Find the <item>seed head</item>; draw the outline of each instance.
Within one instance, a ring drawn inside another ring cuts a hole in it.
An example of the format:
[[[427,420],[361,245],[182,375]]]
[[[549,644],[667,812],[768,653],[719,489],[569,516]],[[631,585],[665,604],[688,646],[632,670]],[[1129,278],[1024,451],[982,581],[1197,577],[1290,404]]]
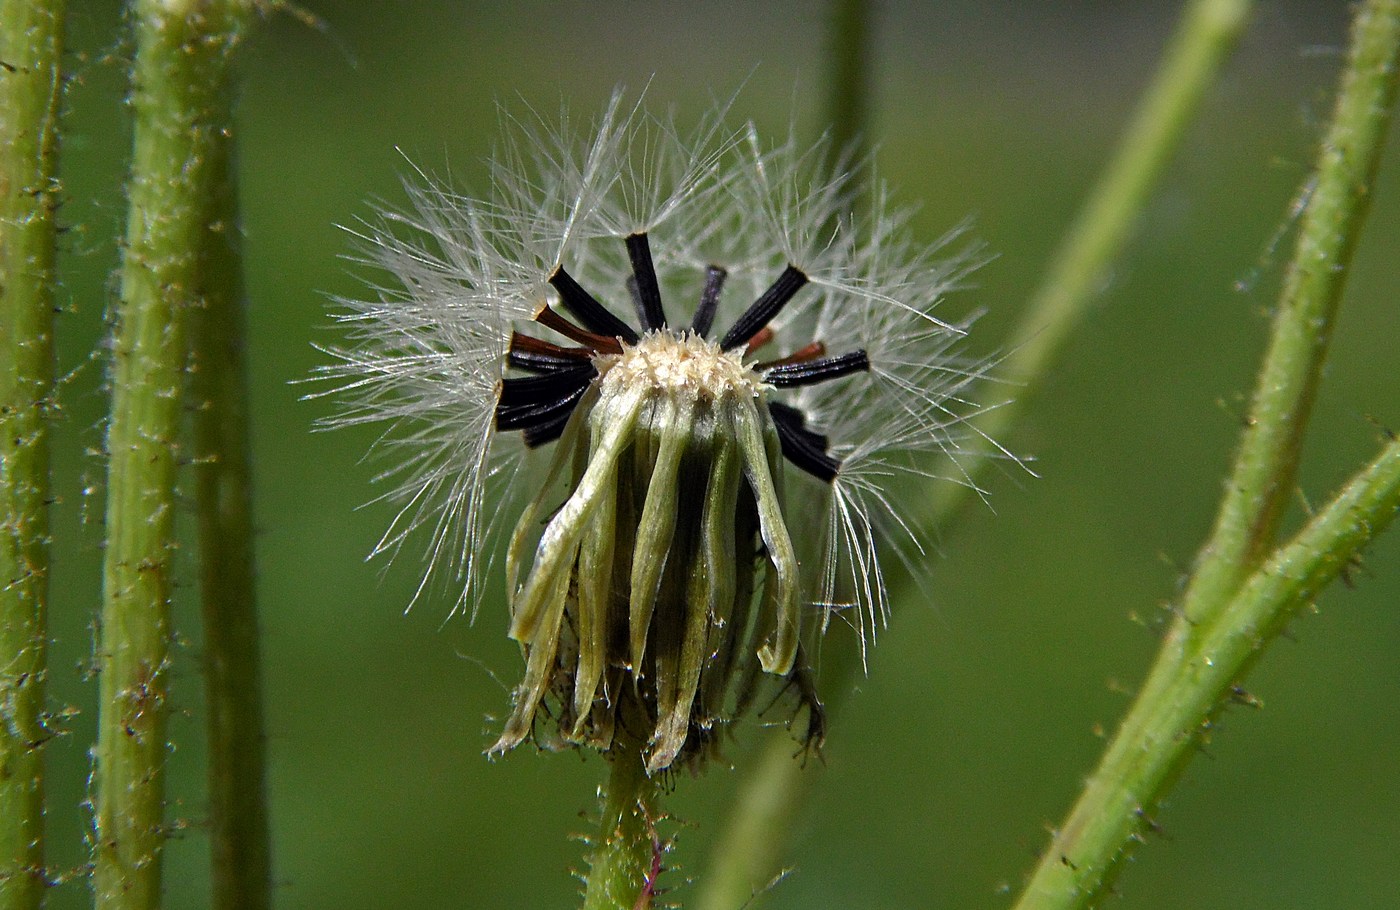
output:
[[[726,724],[744,712],[762,678],[782,679],[808,713],[807,737],[820,739],[823,723],[804,648],[804,632],[845,616],[867,639],[887,616],[882,556],[921,554],[906,480],[956,468],[968,389],[983,367],[952,352],[966,328],[934,317],[935,302],[975,264],[968,253],[945,258],[908,237],[908,211],[891,208],[883,187],[845,166],[828,169],[825,144],[763,146],[752,127],[727,130],[722,109],[689,134],[617,96],[589,129],[508,118],[486,198],[469,198],[420,173],[406,184],[411,203],[359,229],[364,262],[382,273],[370,300],[339,300],[349,343],[327,349],[344,408],[328,425],[389,422],[380,447],[399,512],[375,552],[394,551],[417,530],[429,540],[426,579],[450,577],[465,604],[476,605],[496,523],[516,520],[504,554],[513,638],[523,645],[527,669],[495,753],[530,737],[609,749],[620,726],[647,745],[651,771],[703,759]],[[491,487],[500,488],[505,505],[486,507]]]

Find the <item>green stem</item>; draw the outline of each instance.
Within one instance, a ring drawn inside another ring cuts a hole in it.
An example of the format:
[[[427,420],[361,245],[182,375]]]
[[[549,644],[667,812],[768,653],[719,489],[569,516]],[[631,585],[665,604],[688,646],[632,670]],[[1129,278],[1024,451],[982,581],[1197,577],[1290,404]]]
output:
[[[1182,603],[1183,621],[1206,622],[1220,610],[1241,581],[1274,545],[1281,514],[1292,490],[1303,434],[1309,417],[1354,247],[1367,211],[1397,85],[1397,4],[1391,0],[1364,4],[1356,18],[1351,52],[1345,68],[1330,128],[1323,140],[1310,199],[1302,217],[1294,256],[1287,271],[1267,353],[1257,383],[1237,458],[1212,534],[1203,548]]]
[[[202,257],[202,308],[194,319],[192,350],[194,410],[193,429],[197,456],[196,483],[209,741],[209,811],[213,880],[213,906],[218,910],[263,910],[271,905],[271,873],[265,781],[265,744],[255,587],[244,299],[238,233],[237,187],[232,167],[232,123],[214,132],[209,155],[213,196]]]
[[[1151,191],[1185,133],[1188,122],[1244,28],[1253,4],[1248,0],[1194,0],[1187,7],[1165,57],[1113,157],[1067,235],[1013,333],[998,373],[1022,388],[1015,401],[978,415],[971,423],[977,435],[968,440],[962,459],[971,478],[981,473],[994,449],[988,440],[1002,437],[1033,396],[1034,389],[1097,296],[1110,263],[1121,252]],[[808,786],[786,740],[774,738],[755,759],[756,766],[746,774],[696,905],[704,910],[731,910],[775,874],[786,824],[804,798]],[[928,525],[946,527],[973,486],[942,483],[933,492]],[[834,673],[830,657],[822,679],[829,714],[835,713],[851,688],[850,677],[860,668],[857,660],[840,661]],[[763,851],[752,848],[755,831],[767,840]],[[783,796],[775,799],[768,788],[776,788]]]
[[[1289,488],[1336,306],[1366,205],[1395,91],[1400,53],[1400,0],[1370,0],[1359,9],[1332,125],[1322,146],[1314,194],[1288,274],[1234,477],[1225,494],[1218,522],[1186,593],[1182,612],[1170,631],[1151,674],[1089,783],[1036,869],[1017,910],[1053,910],[1088,906],[1109,889],[1121,863],[1151,824],[1153,814],[1215,716],[1237,690],[1237,684],[1299,605],[1348,566],[1363,546],[1389,523],[1400,500],[1400,443],[1394,442],[1289,544],[1264,557],[1275,536],[1283,494]]]
[[[868,0],[834,0],[828,28],[827,114],[831,133],[831,152],[837,156],[848,153],[859,160],[859,150],[867,145],[865,132],[868,126],[869,96],[869,52],[870,10]]]
[[[657,793],[655,782],[646,775],[643,744],[634,738],[628,738],[622,730],[625,725],[620,722],[614,744],[609,753],[610,771],[598,839],[589,858],[590,866],[585,893],[584,910],[645,910],[652,907],[663,848],[655,830]]]
[[[1124,861],[1150,828],[1161,800],[1205,738],[1222,707],[1253,701],[1238,685],[1266,647],[1279,634],[1298,608],[1351,565],[1365,545],[1391,523],[1400,505],[1400,441],[1392,441],[1369,467],[1348,483],[1341,493],[1292,540],[1268,558],[1219,612],[1219,621],[1193,635],[1180,625],[1170,634],[1148,679],[1077,804],[1040,861],[1015,910],[1066,910],[1091,906],[1108,892]]]
[[[98,651],[101,698],[93,783],[95,815],[94,889],[97,907],[107,910],[159,907],[164,826],[164,770],[167,746],[171,570],[178,442],[186,364],[186,325],[204,285],[199,266],[211,226],[207,216],[218,185],[212,167],[229,106],[227,65],[251,7],[251,0],[137,0],[133,101],[135,126],[128,220],[113,350],[104,595]]]
[[[805,799],[815,775],[802,772],[801,763],[794,759],[792,740],[785,736],[772,738],[755,758],[755,763],[745,771],[724,829],[718,841],[694,905],[699,910],[734,910],[748,906],[780,873],[788,840],[789,826]]]
[[[45,889],[43,744],[48,737],[44,723],[49,563],[49,414],[54,405],[53,298],[57,184],[55,174],[64,0],[0,0],[0,169],[0,910],[38,908]]]

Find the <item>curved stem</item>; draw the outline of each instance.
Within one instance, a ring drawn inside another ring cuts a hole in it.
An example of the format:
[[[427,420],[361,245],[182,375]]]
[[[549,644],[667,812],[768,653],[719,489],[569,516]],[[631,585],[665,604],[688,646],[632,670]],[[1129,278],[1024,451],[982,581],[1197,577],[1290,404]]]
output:
[[[779,875],[788,841],[786,833],[806,796],[815,775],[802,773],[801,763],[794,759],[792,743],[788,737],[774,737],[754,758],[741,779],[725,829],[721,833],[694,905],[697,910],[735,910],[745,907]]]
[[[978,414],[972,422],[975,432],[964,460],[983,459],[994,452],[991,441],[1004,435],[1033,396],[1034,389],[1103,288],[1105,274],[1128,242],[1151,192],[1186,133],[1187,126],[1248,22],[1253,0],[1194,0],[1188,3],[1161,64],[1125,132],[1116,151],[1057,250],[1040,285],[1033,294],[1007,343],[1007,355],[997,366],[997,376],[1025,388],[1008,404]],[[934,492],[933,512],[935,524],[943,525],[974,488],[968,484],[941,484]]]
[[[53,293],[57,195],[56,170],[64,0],[0,0],[0,137],[0,322],[0,910],[38,908],[48,880],[44,867],[44,782],[41,746],[49,736],[44,723],[49,565],[49,423],[54,394]]]

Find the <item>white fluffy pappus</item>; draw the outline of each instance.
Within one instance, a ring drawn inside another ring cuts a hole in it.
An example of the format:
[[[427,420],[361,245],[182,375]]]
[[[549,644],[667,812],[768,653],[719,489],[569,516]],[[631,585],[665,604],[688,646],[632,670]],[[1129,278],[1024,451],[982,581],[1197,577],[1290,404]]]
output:
[[[521,332],[540,339],[544,359],[576,356],[572,343],[610,335],[570,307],[577,286],[637,334],[748,328],[736,345],[758,377],[783,439],[784,515],[801,558],[802,599],[823,628],[833,615],[848,616],[867,639],[888,615],[883,559],[921,556],[918,497],[907,481],[935,476],[971,485],[957,461],[977,407],[968,397],[989,363],[957,353],[969,325],[938,319],[935,305],[980,262],[976,248],[948,251],[959,230],[929,245],[916,242],[908,228],[910,209],[896,207],[868,166],[852,166],[822,141],[806,147],[792,138],[766,145],[752,126],[727,127],[727,104],[687,131],[618,92],[598,117],[583,125],[570,116],[505,115],[486,193],[473,198],[419,171],[406,179],[407,206],[381,212],[354,228],[360,262],[374,272],[367,298],[336,300],[344,342],[322,348],[333,359],[317,373],[341,408],[321,426],[385,425],[376,447],[385,494],[399,509],[373,553],[396,553],[410,538],[427,541],[420,597],[434,579],[453,588],[458,608],[474,609],[503,533],[542,484],[547,456],[573,405],[530,396],[531,415],[505,427],[503,394]],[[642,236],[660,298],[639,291],[635,239]],[[784,277],[797,276],[774,312],[743,322]],[[707,296],[717,309],[703,327],[691,321]],[[591,348],[595,386],[610,362]],[[557,315],[568,312],[581,324],[559,334]],[[642,297],[665,312],[647,317]],[[614,346],[630,344],[618,331],[608,339]]]

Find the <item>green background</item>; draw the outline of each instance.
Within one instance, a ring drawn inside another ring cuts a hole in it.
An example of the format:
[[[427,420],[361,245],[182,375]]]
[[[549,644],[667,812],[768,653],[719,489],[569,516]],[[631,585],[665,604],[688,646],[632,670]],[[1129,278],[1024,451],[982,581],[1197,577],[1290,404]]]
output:
[[[493,141],[496,103],[595,111],[616,83],[648,88],[650,102],[696,114],[743,83],[735,111],[769,129],[821,130],[824,6],[812,3],[309,2],[258,27],[244,56],[239,131],[250,310],[260,607],[264,624],[277,902],[282,908],[573,907],[582,846],[605,765],[570,753],[484,759],[520,667],[498,600],[485,603],[474,625],[434,600],[401,615],[420,570],[408,552],[386,573],[362,560],[392,513],[370,500],[369,432],[310,433],[328,403],[298,401],[328,330],[327,295],[360,293],[344,262],[348,225],[380,199],[398,203],[408,159],[477,187]],[[1032,458],[1035,477],[1013,466],[991,473],[987,506],[975,502],[940,542],[923,588],[899,582],[894,620],[832,730],[813,800],[797,821],[791,874],[764,902],[768,907],[1004,907],[1079,787],[1152,656],[1167,604],[1209,526],[1290,244],[1288,215],[1327,113],[1345,37],[1345,4],[1265,2],[1149,205],[1101,297],[1007,443]],[[1229,710],[1120,883],[1122,908],[1400,907],[1400,544],[1394,534],[1278,643],[1248,684],[1266,708]],[[996,258],[946,305],[949,316],[984,308],[970,349],[994,354],[1110,149],[1169,34],[1177,3],[878,3],[871,80],[880,172],[921,208],[914,227],[929,240],[967,217]],[[91,656],[100,562],[104,319],[111,302],[128,135],[125,73],[131,51],[116,2],[71,3],[61,337],[65,416],[59,429],[52,702],[77,710],[52,746],[54,861],[73,876],[53,893],[50,907],[82,907],[86,778],[95,711]],[[1400,148],[1392,148],[1347,295],[1307,449],[1293,524],[1399,427]],[[182,560],[170,814],[178,829],[166,855],[169,907],[208,903],[196,576],[188,547]],[[684,905],[739,774],[716,766],[701,778],[675,780],[671,898]],[[739,767],[763,733],[754,723],[728,752]]]

